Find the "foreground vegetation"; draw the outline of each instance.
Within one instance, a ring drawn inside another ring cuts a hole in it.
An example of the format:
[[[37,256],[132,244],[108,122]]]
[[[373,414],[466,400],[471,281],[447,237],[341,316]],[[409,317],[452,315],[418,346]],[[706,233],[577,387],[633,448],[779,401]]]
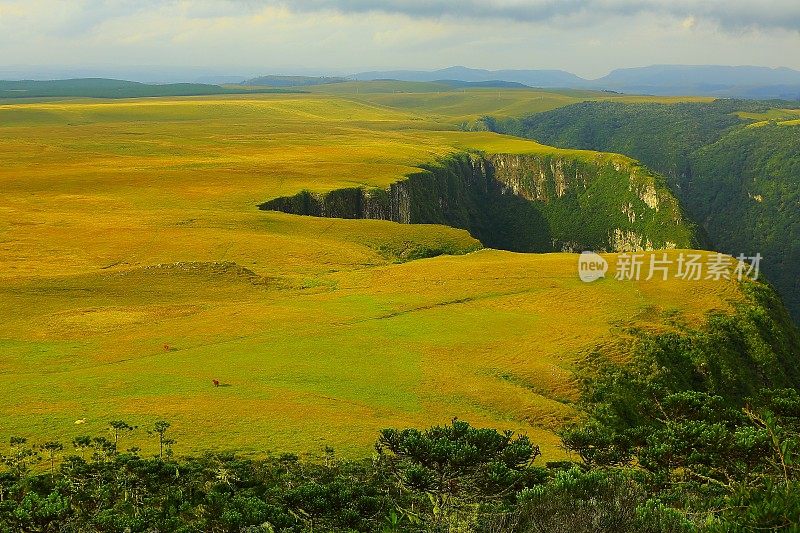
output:
[[[800,339],[795,329],[775,329],[789,319],[779,307],[763,308],[756,303],[775,303],[769,289],[752,283],[747,289],[751,303],[741,305],[735,314],[715,316],[704,329],[688,333],[640,334],[631,361],[622,365],[593,360],[581,395],[589,415],[560,432],[569,461],[542,462],[540,448],[528,435],[474,428],[460,419],[428,429],[381,430],[371,459],[343,460],[329,447],[321,459],[306,461],[291,453],[256,460],[217,453],[195,458],[175,458],[171,424],[161,421],[141,430],[121,420],[111,421],[105,435],[75,437],[70,448],[55,440],[31,445],[22,437],[11,437],[0,485],[0,531],[243,531],[592,532],[729,531],[782,530],[800,527],[800,372],[794,362]],[[144,457],[139,447],[144,438],[157,445],[155,458]]]
[[[640,434],[644,441],[637,453],[640,464],[636,469],[616,457],[584,463],[537,463],[538,449],[528,438],[488,429],[477,429],[462,421],[426,430],[383,430],[377,443],[372,460],[340,460],[330,449],[324,462],[306,463],[290,453],[259,460],[244,459],[230,454],[210,454],[198,458],[142,457],[135,447],[122,452],[105,436],[75,438],[72,451],[53,441],[31,447],[24,439],[12,437],[0,482],[0,531],[123,532],[156,531],[261,532],[284,531],[343,531],[618,532],[774,530],[800,526],[800,467],[796,461],[800,443],[800,397],[796,389],[763,391],[740,411],[724,406],[720,397],[696,393],[673,394],[663,398],[661,427]],[[573,436],[566,446],[586,450]],[[45,469],[30,470],[40,458]]]
[[[210,452],[198,458],[175,458],[173,448],[180,446],[169,423],[160,420],[142,429],[121,420],[109,421],[105,435],[73,437],[70,448],[58,441],[30,443],[23,437],[11,436],[0,480],[0,522],[6,531],[315,531],[478,531],[482,532],[591,531],[718,531],[775,530],[800,526],[800,371],[796,364],[800,336],[771,290],[762,284],[745,282],[746,299],[731,313],[713,314],[704,328],[688,331],[636,332],[628,362],[611,362],[601,351],[587,360],[580,400],[587,414],[559,431],[568,461],[543,462],[539,445],[530,435],[475,428],[460,419],[426,430],[381,430],[372,459],[346,460],[326,446],[324,457],[310,462],[288,452],[257,460]],[[141,452],[145,438],[156,452],[154,459]]]

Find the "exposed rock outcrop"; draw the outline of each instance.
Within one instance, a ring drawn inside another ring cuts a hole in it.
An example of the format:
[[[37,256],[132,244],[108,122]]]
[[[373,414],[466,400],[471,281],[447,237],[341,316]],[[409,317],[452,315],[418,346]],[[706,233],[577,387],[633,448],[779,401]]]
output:
[[[690,247],[694,242],[694,227],[685,220],[676,200],[656,176],[634,162],[601,155],[594,160],[587,157],[568,157],[558,154],[495,154],[461,153],[429,166],[384,189],[347,188],[321,193],[303,191],[294,196],[277,198],[264,203],[259,208],[295,214],[325,217],[380,219],[404,223],[438,223],[466,229],[488,246],[517,251],[578,251],[582,249],[626,251],[673,247]]]

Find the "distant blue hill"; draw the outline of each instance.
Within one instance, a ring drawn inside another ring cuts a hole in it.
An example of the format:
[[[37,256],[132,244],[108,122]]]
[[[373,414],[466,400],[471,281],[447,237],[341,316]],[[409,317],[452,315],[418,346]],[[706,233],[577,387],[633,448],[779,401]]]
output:
[[[41,97],[73,97],[124,98],[162,96],[186,96],[264,92],[298,92],[302,86],[341,82],[349,79],[360,80],[390,79],[403,81],[436,82],[459,88],[474,87],[528,87],[602,90],[633,94],[672,95],[691,95],[735,98],[800,100],[800,71],[787,68],[773,68],[750,66],[681,65],[656,65],[644,67],[618,69],[601,78],[588,80],[562,70],[484,70],[457,66],[433,71],[405,70],[365,72],[346,77],[282,76],[268,75],[242,82],[238,77],[217,78],[217,82],[239,80],[240,86],[194,83],[151,84],[103,78],[82,78],[46,81],[0,81],[0,98]],[[266,85],[273,88],[244,87],[244,85]]]
[[[800,98],[800,72],[789,68],[773,68],[750,66],[655,65],[646,67],[621,69],[615,70],[606,76],[592,81],[592,86],[625,92],[645,93],[659,95],[678,95],[691,94],[724,97],[765,98],[782,98],[795,100]]]
[[[497,80],[481,81],[442,80],[434,80],[434,83],[446,85],[455,88],[530,88],[530,86],[517,82]]]
[[[607,86],[612,85],[622,86],[637,85],[672,86],[682,86],[700,84],[734,86],[800,84],[800,71],[793,70],[788,68],[774,68],[751,66],[683,65],[654,65],[645,67],[617,69],[606,76],[593,81]]]
[[[375,71],[356,74],[351,78],[359,80],[394,79],[404,81],[410,81],[431,82],[443,80],[448,80],[466,82],[513,82],[528,86],[552,88],[561,87],[567,88],[586,85],[586,80],[568,72],[560,70],[505,70],[491,71],[458,66],[432,71],[408,71],[404,70],[390,71]]]
[[[599,79],[589,80],[561,70],[488,70],[474,69],[458,66],[432,71],[411,70],[377,71],[355,74],[352,78],[360,80],[390,79],[429,82],[443,80],[466,82],[512,82],[534,87],[606,90],[627,93],[662,95],[690,95],[762,99],[777,98],[792,100],[800,100],[800,72],[789,68],[773,68],[749,66],[686,65],[655,65],[646,67],[618,69]]]
[[[241,85],[250,86],[287,87],[302,87],[345,82],[350,80],[341,77],[313,76],[297,76],[275,75],[264,75],[241,82]]]

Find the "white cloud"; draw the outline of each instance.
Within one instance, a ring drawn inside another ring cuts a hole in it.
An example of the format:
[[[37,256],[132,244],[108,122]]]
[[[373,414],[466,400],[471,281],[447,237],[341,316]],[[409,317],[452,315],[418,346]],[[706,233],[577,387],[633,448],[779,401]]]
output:
[[[377,68],[435,68],[459,64],[487,68],[562,68],[587,76],[600,76],[612,68],[660,63],[703,63],[783,65],[800,69],[800,34],[796,30],[800,16],[800,3],[796,0],[726,0],[501,0],[219,0],[0,0],[0,63],[7,65],[112,65],[118,67],[142,65],[195,66],[214,72],[257,74],[279,70],[287,73],[300,67],[344,73]]]
[[[614,17],[627,17],[638,14],[667,15],[683,19],[690,17],[702,18],[718,24],[724,28],[777,28],[800,31],[800,3],[796,0],[561,0],[291,0],[260,0],[264,3],[285,5],[299,11],[335,10],[346,13],[380,12],[401,14],[421,18],[500,20],[530,23],[545,23],[552,20],[567,19],[575,17],[589,20],[588,15],[595,18]],[[246,0],[243,4],[252,4],[253,0]]]

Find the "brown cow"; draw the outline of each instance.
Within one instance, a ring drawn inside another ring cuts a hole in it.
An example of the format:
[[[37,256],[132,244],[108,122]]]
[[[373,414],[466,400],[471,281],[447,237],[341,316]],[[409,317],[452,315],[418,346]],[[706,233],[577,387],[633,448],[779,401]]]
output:
[[[212,380],[214,387],[219,387],[220,385],[220,381],[216,379],[214,379]]]

